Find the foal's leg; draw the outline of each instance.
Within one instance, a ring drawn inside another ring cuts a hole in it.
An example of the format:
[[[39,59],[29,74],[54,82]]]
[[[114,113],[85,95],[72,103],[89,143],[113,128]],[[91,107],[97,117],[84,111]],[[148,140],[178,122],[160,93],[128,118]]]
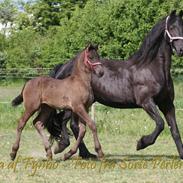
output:
[[[164,122],[160,115],[158,110],[153,100],[151,99],[149,99],[149,100],[143,103],[142,106],[143,108],[155,122],[156,124],[155,130],[149,135],[143,136],[141,138],[138,142],[137,145],[137,150],[143,149],[150,145],[154,144],[157,138],[164,128]]]
[[[38,116],[34,119],[33,123],[36,129],[40,135],[42,139],[45,149],[47,158],[50,159],[52,159],[52,157],[51,144],[47,136],[44,131],[44,122],[48,119],[50,115],[53,110],[48,106],[44,105],[46,106],[42,106],[41,110]]]
[[[34,112],[28,112],[28,110],[26,110],[23,115],[19,121],[16,131],[16,138],[15,142],[12,147],[12,152],[10,154],[11,159],[14,160],[16,157],[17,152],[19,148],[21,136],[22,131],[26,124],[26,123],[31,116],[32,116]]]
[[[84,107],[85,106],[81,106],[77,107],[77,108],[75,112],[82,120],[81,122],[88,125],[91,130],[93,134],[94,142],[95,146],[95,150],[97,153],[99,158],[102,158],[104,155],[102,151],[102,149],[98,138],[96,125],[91,119],[87,113]],[[81,139],[82,141],[82,138]]]
[[[79,145],[84,137],[86,130],[85,125],[83,123],[79,122],[79,134],[76,142],[74,146],[69,152],[64,154],[64,160],[68,159],[69,158],[74,154],[76,153]]]
[[[52,155],[51,146],[49,141],[45,133],[44,132],[44,126],[42,121],[36,121],[35,125],[34,125],[41,137],[43,141],[43,143],[45,147],[46,155],[48,159],[52,159]]]
[[[183,149],[182,142],[179,131],[177,125],[175,114],[175,108],[172,101],[170,100],[165,100],[167,101],[163,104],[165,105],[159,105],[160,110],[161,110],[165,117],[171,132],[171,133],[176,145],[180,158],[183,159]]]

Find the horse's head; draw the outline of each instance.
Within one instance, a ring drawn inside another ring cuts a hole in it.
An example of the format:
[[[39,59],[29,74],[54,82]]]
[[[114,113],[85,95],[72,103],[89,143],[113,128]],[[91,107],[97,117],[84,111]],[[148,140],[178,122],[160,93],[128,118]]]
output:
[[[98,48],[99,47],[91,44],[90,44],[85,48],[84,53],[84,63],[85,65],[89,70],[94,72],[97,76],[102,77],[104,73],[103,67],[101,61],[100,63],[100,58],[98,52],[97,53]]]
[[[183,11],[181,10],[177,16],[175,9],[174,11],[172,11],[170,15],[166,17],[165,33],[167,36],[168,41],[169,41],[173,50],[175,50],[178,56],[183,56],[183,21],[182,17],[183,15]]]

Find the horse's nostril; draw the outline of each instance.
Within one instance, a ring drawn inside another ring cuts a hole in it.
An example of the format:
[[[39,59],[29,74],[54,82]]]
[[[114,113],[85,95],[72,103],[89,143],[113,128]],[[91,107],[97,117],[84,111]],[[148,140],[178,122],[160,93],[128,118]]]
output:
[[[180,48],[179,53],[179,55],[183,55],[183,48]]]

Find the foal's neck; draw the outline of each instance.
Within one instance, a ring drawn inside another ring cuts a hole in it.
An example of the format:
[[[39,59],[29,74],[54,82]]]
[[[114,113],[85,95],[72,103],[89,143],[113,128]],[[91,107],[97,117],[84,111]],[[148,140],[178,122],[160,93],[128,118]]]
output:
[[[90,68],[86,68],[88,67],[84,64],[84,60],[80,58],[81,59],[77,59],[75,62],[73,70],[71,76],[79,79],[83,81],[82,82],[86,84],[86,85],[90,85],[91,81],[91,70],[88,69]]]

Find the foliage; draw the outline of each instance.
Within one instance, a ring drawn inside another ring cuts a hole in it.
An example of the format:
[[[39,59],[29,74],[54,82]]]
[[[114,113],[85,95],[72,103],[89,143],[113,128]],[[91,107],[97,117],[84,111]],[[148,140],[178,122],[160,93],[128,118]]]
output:
[[[89,42],[93,42],[99,44],[100,48],[101,56],[116,59],[126,59],[136,51],[142,42],[144,37],[156,23],[175,9],[178,11],[183,8],[183,1],[174,0],[170,1],[166,0],[151,0],[147,1],[139,0],[82,0],[73,1],[73,0],[56,1],[56,3],[49,0],[38,0],[33,3],[24,3],[24,11],[19,12],[14,21],[16,25],[12,31],[11,35],[5,39],[5,43],[6,56],[5,59],[7,68],[20,67],[26,68],[29,67],[52,67],[58,63],[63,63],[71,58]],[[174,68],[183,69],[183,64],[182,59],[175,56],[173,59]]]
[[[9,22],[10,25],[8,26],[12,26],[13,21],[15,20],[15,16],[17,11],[16,7],[14,5],[11,0],[5,0],[1,3],[0,4],[0,21],[1,25],[3,25],[5,27],[3,33],[6,34],[6,29],[8,25]]]

